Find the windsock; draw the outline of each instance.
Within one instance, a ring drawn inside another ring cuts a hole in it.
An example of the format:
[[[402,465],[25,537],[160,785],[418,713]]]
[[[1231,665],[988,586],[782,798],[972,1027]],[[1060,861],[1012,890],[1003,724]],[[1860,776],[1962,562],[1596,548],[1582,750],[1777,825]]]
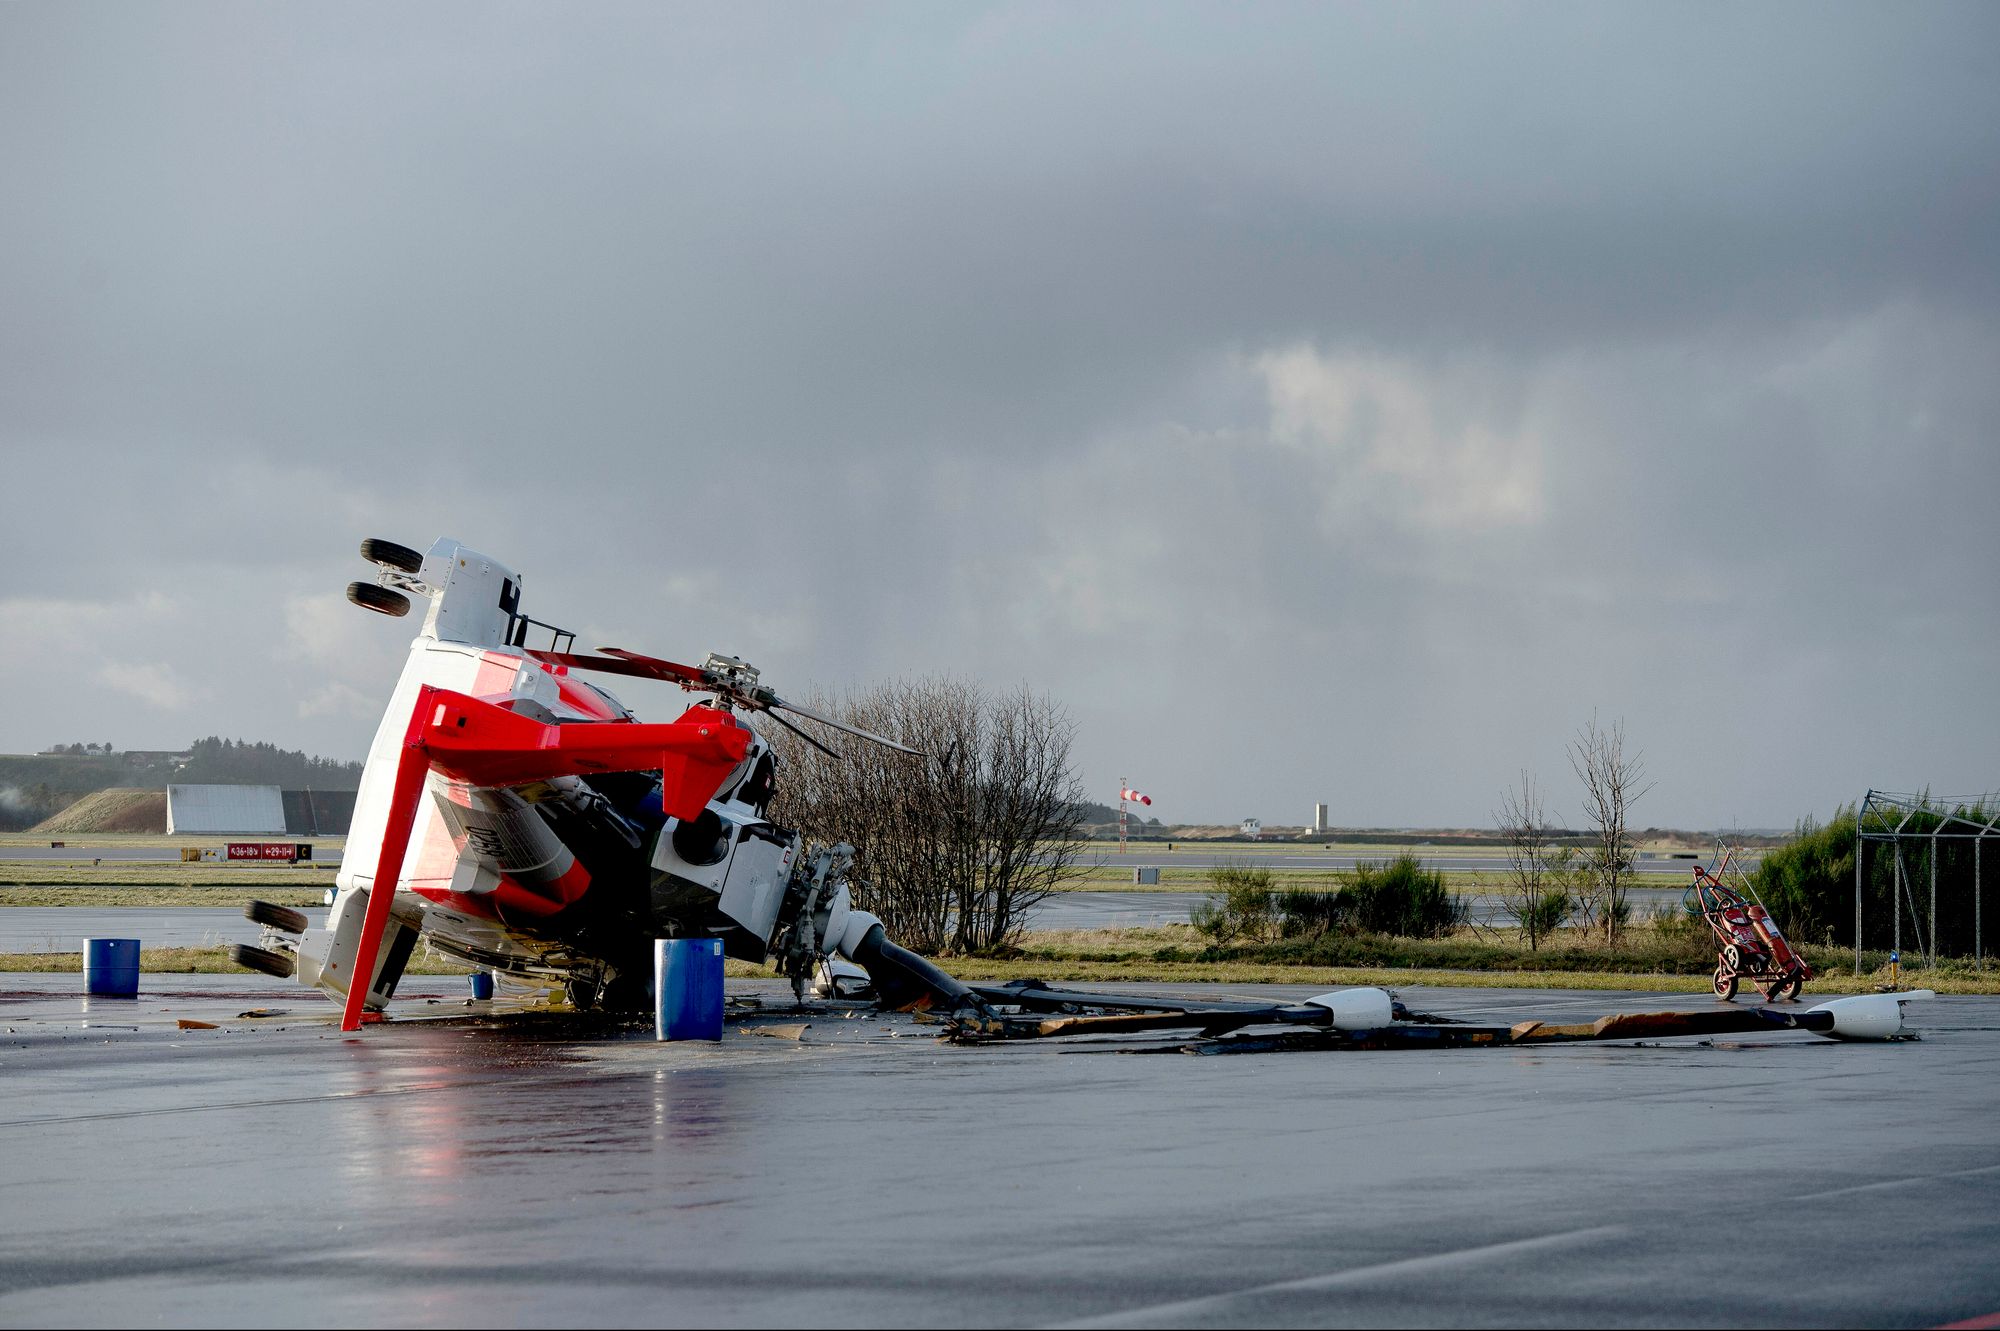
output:
[[[1123,802],[1130,802],[1150,806],[1152,802],[1151,797],[1136,790],[1127,788],[1121,790],[1119,798]]]

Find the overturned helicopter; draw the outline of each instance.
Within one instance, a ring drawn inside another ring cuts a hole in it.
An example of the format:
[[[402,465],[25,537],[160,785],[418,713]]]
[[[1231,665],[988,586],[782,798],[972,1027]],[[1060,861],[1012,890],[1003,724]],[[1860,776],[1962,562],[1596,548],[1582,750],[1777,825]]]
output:
[[[1773,1009],[1623,1014],[1580,1025],[1481,1026],[1413,1014],[1380,988],[1349,989],[1293,1003],[1186,1001],[1055,988],[1036,981],[970,986],[888,939],[879,918],[854,906],[850,846],[812,847],[768,817],[779,779],[775,754],[741,714],[757,713],[825,748],[792,719],[909,753],[905,746],[781,698],[746,661],[712,653],[699,668],[617,649],[576,654],[573,634],[523,614],[520,574],[445,537],[426,554],[380,539],[361,543],[378,578],[348,586],[354,604],[397,618],[423,602],[424,618],[370,749],[326,926],[315,929],[301,911],[254,901],[245,913],[266,927],[260,945],[231,949],[239,965],[317,987],[342,1005],[342,1029],[354,1030],[387,1007],[418,941],[478,967],[564,988],[573,1006],[635,1012],[650,1007],[655,939],[719,938],[727,956],[774,965],[801,1000],[816,975],[825,989],[844,962],[860,968],[881,1006],[927,1011],[957,1043],[1191,1030],[1214,1051],[1482,1047],[1794,1029],[1845,1039],[1895,1039],[1903,1030],[1902,1004],[1930,992],[1866,995],[1795,1013]],[[645,723],[580,671],[662,680],[708,696],[668,724]]]
[[[796,730],[781,712],[871,743],[905,747],[781,699],[745,661],[713,654],[699,668],[613,649],[600,656],[573,653],[574,635],[523,614],[521,575],[447,537],[424,554],[386,540],[363,541],[361,554],[380,568],[375,582],[348,586],[354,604],[396,618],[423,604],[424,617],[367,758],[327,925],[313,929],[303,912],[254,901],[245,913],[266,927],[262,945],[233,948],[238,964],[317,987],[343,1005],[343,1029],[353,1030],[387,1006],[417,942],[480,967],[564,986],[573,1005],[637,1011],[647,1005],[655,938],[719,937],[728,956],[776,965],[802,995],[810,977],[836,955],[865,969],[878,993],[901,1004],[966,1000],[970,991],[887,938],[878,919],[852,905],[848,846],[813,848],[767,817],[778,775],[770,745],[738,715],[755,711]],[[664,680],[710,696],[667,724],[642,723],[610,693],[577,675],[584,670]]]

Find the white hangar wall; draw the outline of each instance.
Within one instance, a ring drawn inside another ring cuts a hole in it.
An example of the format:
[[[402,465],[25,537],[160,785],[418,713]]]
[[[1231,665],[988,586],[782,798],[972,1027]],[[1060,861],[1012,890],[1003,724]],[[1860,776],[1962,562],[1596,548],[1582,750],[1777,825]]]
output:
[[[287,827],[282,792],[277,785],[168,785],[167,826],[168,834],[257,833],[285,833]]]

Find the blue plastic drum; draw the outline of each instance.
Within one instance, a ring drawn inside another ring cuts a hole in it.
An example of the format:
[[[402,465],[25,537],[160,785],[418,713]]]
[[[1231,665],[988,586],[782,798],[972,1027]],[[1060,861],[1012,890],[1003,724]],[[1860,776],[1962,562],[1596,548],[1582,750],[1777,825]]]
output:
[[[94,938],[84,940],[84,974],[86,991],[93,995],[133,997],[138,993],[141,943],[136,939]]]
[[[655,941],[656,1038],[663,1041],[721,1039],[724,1001],[723,954],[720,939],[670,939]]]
[[[471,996],[475,1001],[486,1001],[492,999],[494,991],[494,978],[491,972],[475,971],[469,977],[469,985]]]

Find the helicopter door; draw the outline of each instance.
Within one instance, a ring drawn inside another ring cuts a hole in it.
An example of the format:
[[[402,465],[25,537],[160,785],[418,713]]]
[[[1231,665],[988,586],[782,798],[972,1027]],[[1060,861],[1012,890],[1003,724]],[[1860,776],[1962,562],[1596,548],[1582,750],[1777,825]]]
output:
[[[762,822],[741,824],[737,830],[737,842],[718,907],[720,914],[743,931],[744,938],[728,940],[727,951],[750,961],[763,959],[782,906],[797,845],[795,837]]]

